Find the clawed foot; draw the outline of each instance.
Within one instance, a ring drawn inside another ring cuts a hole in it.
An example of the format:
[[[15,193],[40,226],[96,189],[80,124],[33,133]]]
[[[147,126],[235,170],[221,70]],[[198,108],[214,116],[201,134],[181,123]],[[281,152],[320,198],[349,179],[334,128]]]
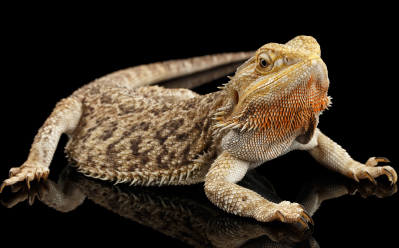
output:
[[[357,192],[362,196],[360,197],[367,198],[373,196],[375,196],[379,198],[383,198],[391,196],[397,192],[397,186],[396,184],[390,185],[392,186],[385,185],[378,182],[375,185],[373,182],[367,181],[361,181],[363,182],[358,183],[356,189],[352,190],[354,191],[349,191],[351,195],[355,194]]]
[[[391,185],[397,182],[397,174],[395,170],[391,167],[390,166],[374,167],[380,162],[390,162],[388,159],[380,157],[373,157],[369,159],[368,160],[365,165],[360,164],[350,169],[350,177],[354,179],[355,181],[359,181],[359,179],[363,179],[367,178],[368,179],[375,184],[377,184],[375,180],[375,178],[381,175],[386,175],[391,183]]]
[[[45,167],[41,166],[25,164],[24,164],[20,167],[15,167],[10,169],[9,175],[9,179],[4,180],[0,187],[0,193],[1,193],[4,187],[13,185],[18,182],[25,181],[28,188],[29,190],[30,186],[30,182],[36,179],[40,182],[40,179],[46,180],[48,177],[49,173],[49,169]]]
[[[271,207],[271,206],[267,204],[263,207],[263,206],[259,207],[255,214],[255,218],[259,221],[265,222],[269,222],[275,220],[277,220],[286,223],[294,223],[298,222],[302,224],[305,229],[309,229],[309,224],[314,225],[313,221],[309,214],[305,211],[304,207],[297,203],[291,203],[287,201],[282,202]]]
[[[19,203],[28,200],[28,204],[31,205],[33,204],[36,197],[41,201],[42,201],[43,197],[49,193],[49,190],[47,185],[46,185],[48,181],[45,182],[43,181],[37,183],[33,182],[30,189],[29,190],[25,182],[18,182],[13,185],[12,186],[12,191],[15,192],[22,190],[16,195],[7,201],[0,200],[1,204],[8,208],[12,208]]]

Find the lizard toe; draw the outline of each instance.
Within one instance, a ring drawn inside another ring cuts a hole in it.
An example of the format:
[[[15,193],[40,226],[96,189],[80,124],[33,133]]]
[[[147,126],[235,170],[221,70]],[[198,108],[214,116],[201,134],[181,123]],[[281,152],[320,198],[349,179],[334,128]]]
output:
[[[21,167],[17,167],[10,169],[9,175],[11,176],[8,179],[4,180],[2,184],[0,186],[0,193],[2,192],[6,185],[7,186],[11,186],[19,182],[25,181],[27,186],[29,190],[30,188],[30,182],[36,179],[39,181],[41,179],[45,180],[48,178],[49,170],[49,169],[42,166],[32,165],[24,163]]]

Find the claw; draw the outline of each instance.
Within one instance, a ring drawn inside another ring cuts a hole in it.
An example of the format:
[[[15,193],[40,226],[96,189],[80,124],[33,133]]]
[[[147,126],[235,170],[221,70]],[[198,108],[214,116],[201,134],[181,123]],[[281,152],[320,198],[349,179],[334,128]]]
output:
[[[29,195],[28,198],[28,205],[32,206],[34,202],[35,197],[33,195]]]
[[[313,220],[310,216],[306,211],[303,211],[303,215],[301,216],[304,216],[311,225],[314,225],[314,221]]]
[[[362,198],[367,198],[373,195],[377,188],[377,185],[373,184],[370,182],[366,181],[361,183],[362,186],[359,188],[359,192]]]
[[[37,194],[39,200],[42,201],[43,198],[41,194],[40,195],[40,191],[38,187],[39,186],[36,186],[36,190]]]
[[[387,158],[381,157],[375,157],[375,160],[378,162],[383,162],[390,163],[390,162]]]
[[[40,182],[41,174],[42,176],[41,172],[37,172],[36,177],[37,175],[37,182]]]
[[[276,212],[276,214],[279,218],[281,222],[286,222],[285,217],[279,210]]]
[[[300,222],[303,226],[305,228],[300,231],[304,231],[309,229],[309,226],[303,217],[301,215],[300,220],[297,221]]]
[[[387,158],[381,157],[373,157],[369,158],[365,165],[369,167],[373,167],[377,165],[380,162],[384,162],[388,163],[390,162]]]
[[[43,181],[47,180],[49,175],[49,172],[44,172],[44,176]]]
[[[314,226],[312,225],[309,226],[309,232],[308,230],[307,237],[313,236],[312,235],[314,230]],[[314,247],[316,246],[312,246],[310,247]]]
[[[376,185],[377,185],[377,183],[374,179],[369,173],[370,172],[365,171],[366,177],[372,182]]]
[[[356,184],[355,187],[349,188],[348,189],[350,195],[354,195],[358,190],[359,186],[359,184]]]
[[[3,188],[7,185],[5,184],[7,183],[3,182],[0,187],[0,193],[2,193]]]
[[[388,169],[384,168],[384,170],[388,173],[389,173],[389,175],[385,173],[383,174],[386,174],[388,178],[391,183],[390,185],[392,186],[394,183],[394,178],[392,174]]]
[[[28,189],[30,189],[29,178],[30,177],[26,176],[26,182]]]
[[[18,174],[14,172],[19,168],[11,168],[9,171],[9,178],[13,177],[15,174]]]
[[[366,198],[371,196],[374,195],[375,191],[377,188],[376,184],[374,188],[373,186],[371,193],[367,196],[366,197]]]
[[[354,172],[352,172],[353,179],[357,182],[359,182],[359,181]]]
[[[398,189],[396,184],[394,184],[393,187],[392,194],[391,195],[395,194],[396,193]]]

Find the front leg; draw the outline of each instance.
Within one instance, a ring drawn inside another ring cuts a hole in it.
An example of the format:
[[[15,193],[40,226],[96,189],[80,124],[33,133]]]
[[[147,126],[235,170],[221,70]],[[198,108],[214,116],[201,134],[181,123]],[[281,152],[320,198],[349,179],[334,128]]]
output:
[[[224,151],[215,161],[206,176],[205,183],[205,192],[208,198],[216,205],[227,212],[246,217],[252,217],[259,221],[268,222],[275,220],[290,223],[301,222],[304,226],[308,226],[307,222],[313,223],[309,216],[299,204],[286,201],[276,204],[265,199],[255,192],[237,185],[235,183],[241,180],[244,176],[249,168],[250,162],[239,159]]]
[[[318,162],[334,172],[337,172],[356,181],[367,178],[372,182],[376,183],[374,179],[375,178],[381,175],[386,175],[391,183],[392,184],[397,182],[397,173],[391,166],[375,167],[379,162],[389,162],[388,159],[372,157],[364,164],[358,162],[352,159],[349,155],[343,148],[323,134],[317,129],[311,142],[310,149],[306,149]]]
[[[4,187],[13,185],[21,181],[26,181],[28,188],[31,186],[29,182],[35,179],[39,180],[41,179],[46,180],[49,173],[49,167],[60,138],[61,134],[72,135],[79,123],[83,110],[83,106],[81,100],[73,96],[71,96],[58,102],[52,113],[47,119],[44,124],[39,130],[34,140],[27,160],[19,167],[10,168],[9,179],[6,179],[0,186],[0,194]]]

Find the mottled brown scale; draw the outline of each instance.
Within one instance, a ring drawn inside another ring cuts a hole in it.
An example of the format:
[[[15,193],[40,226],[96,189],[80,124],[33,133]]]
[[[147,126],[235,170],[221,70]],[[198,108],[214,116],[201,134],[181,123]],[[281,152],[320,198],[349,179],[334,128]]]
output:
[[[123,88],[103,85],[105,86],[97,87],[97,94],[87,94],[84,100],[84,105],[91,106],[90,115],[83,115],[79,127],[66,147],[66,151],[70,158],[77,161],[80,168],[95,166],[97,168],[111,167],[115,170],[121,171],[145,171],[154,172],[158,169],[172,171],[193,164],[192,160],[198,158],[198,154],[209,151],[212,141],[211,128],[213,115],[221,103],[220,98],[224,93],[220,92],[181,101],[162,101],[161,96],[156,100],[147,97],[159,94],[162,88],[156,87],[148,87],[147,93],[139,94],[145,90],[133,91]],[[111,105],[104,96],[119,95],[114,97]],[[127,113],[122,106],[130,106],[131,111]],[[106,153],[105,161],[100,157]],[[91,88],[86,91],[92,92]]]
[[[320,56],[320,47],[313,37],[299,36],[284,44],[268,43],[255,52],[223,54],[149,64],[118,71],[95,80],[59,102],[36,136],[27,160],[22,166],[10,169],[10,178],[5,180],[0,188],[25,180],[29,182],[36,178],[47,178],[51,160],[61,134],[68,134],[69,140],[66,149],[68,158],[77,162],[78,171],[88,176],[120,183],[138,184],[145,186],[182,185],[204,182],[206,195],[214,204],[228,212],[257,219],[264,222],[275,220],[291,223],[299,222],[306,228],[312,220],[300,205],[286,201],[276,204],[268,201],[253,191],[237,185],[247,172],[266,162],[294,150],[308,151],[316,160],[329,169],[356,180],[367,178],[375,183],[374,178],[385,174],[393,184],[397,181],[397,172],[391,166],[375,167],[379,163],[389,160],[371,157],[365,165],[353,160],[345,150],[322,133],[317,127],[321,113],[331,104],[327,94],[329,83],[327,68]],[[201,96],[187,89],[168,89],[148,85],[238,61],[247,59],[221,91]]]

